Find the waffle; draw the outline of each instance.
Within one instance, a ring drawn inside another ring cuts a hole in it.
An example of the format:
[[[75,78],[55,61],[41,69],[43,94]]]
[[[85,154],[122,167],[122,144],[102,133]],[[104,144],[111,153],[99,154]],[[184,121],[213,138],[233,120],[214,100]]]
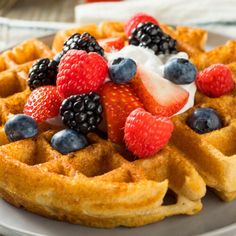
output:
[[[49,217],[78,224],[83,224],[91,226],[108,228],[121,225],[130,227],[143,225],[157,221],[171,215],[184,214],[193,215],[202,209],[201,199],[204,195],[206,190],[203,180],[191,164],[184,158],[184,154],[172,146],[167,146],[162,152],[150,159],[129,161],[110,142],[99,137],[95,134],[89,134],[90,145],[84,149],[68,155],[62,155],[52,148],[49,143],[52,135],[56,132],[54,127],[44,124],[40,126],[40,133],[37,138],[30,139],[9,143],[3,129],[4,124],[11,114],[22,113],[23,107],[30,92],[26,82],[28,71],[34,60],[40,57],[52,57],[52,52],[38,40],[30,40],[1,55],[0,90],[1,127],[0,132],[0,196],[7,201],[17,207],[23,207],[30,211]],[[104,24],[99,30],[93,26],[80,28],[79,32],[88,31],[92,33],[100,32],[96,36],[104,34]],[[64,33],[67,37],[75,31],[68,30]],[[55,38],[56,42],[62,33],[59,33]]]
[[[234,109],[232,109],[236,104],[235,98],[231,96],[226,96],[216,99],[209,99],[207,103],[201,103],[183,114],[175,118],[175,129],[172,138],[172,142],[185,153],[187,157],[194,165],[205,181],[208,186],[214,189],[214,190],[223,200],[228,201],[233,200],[236,196],[236,177],[235,173],[236,163],[235,153],[236,149],[235,143],[236,121],[236,113]],[[189,114],[190,114],[198,107],[209,107],[218,111],[224,123],[224,127],[218,130],[208,133],[199,135],[195,132],[186,124],[186,120]]]
[[[223,200],[231,200],[236,197],[236,177],[234,173],[234,154],[236,149],[233,142],[236,130],[236,114],[231,107],[235,105],[234,93],[215,99],[208,98],[199,92],[196,98],[196,106],[185,113],[174,117],[175,129],[170,143],[161,151],[150,159],[134,160],[121,148],[93,133],[88,135],[90,145],[85,149],[66,155],[62,155],[52,148],[50,144],[51,137],[59,129],[46,124],[40,125],[40,134],[35,138],[9,143],[2,128],[0,130],[0,196],[7,201],[17,207],[23,207],[32,212],[48,217],[77,224],[109,228],[119,226],[136,227],[161,220],[169,216],[183,214],[191,215],[200,211],[202,207],[201,199],[205,195],[206,189],[205,181]],[[62,49],[63,42],[74,33],[89,32],[98,39],[110,37],[126,37],[124,31],[124,22],[104,22],[97,26],[92,24],[58,32],[53,40],[52,53],[47,47],[37,40],[29,41],[15,48],[0,55],[0,104],[1,114],[0,118],[2,127],[11,114],[21,113],[25,102],[30,93],[26,83],[28,70],[34,60],[40,57],[50,57]],[[207,32],[200,29],[181,26],[174,28],[161,24],[163,30],[177,40],[179,49],[187,52],[200,70],[216,62],[227,64],[236,79],[236,59],[231,55],[234,49],[235,42],[230,42],[209,52],[205,52],[205,44],[207,37]],[[186,125],[186,118],[196,107],[212,107],[219,111],[224,120],[224,128],[204,135],[197,134]]]
[[[87,148],[68,155],[63,156],[51,148],[49,141],[54,131],[49,130],[43,133],[35,139],[30,139],[7,144],[0,147],[0,189],[1,197],[17,207],[23,206],[28,210],[45,216],[77,224],[83,224],[91,226],[111,228],[119,225],[132,227],[146,224],[160,220],[170,215],[183,214],[193,214],[199,211],[202,206],[200,199],[205,193],[205,184],[196,171],[188,161],[182,157],[182,154],[171,146],[166,148],[160,153],[151,159],[129,162],[118,153],[111,143],[100,138],[94,134],[89,135],[90,144]],[[164,202],[170,188],[174,198],[169,204]]]

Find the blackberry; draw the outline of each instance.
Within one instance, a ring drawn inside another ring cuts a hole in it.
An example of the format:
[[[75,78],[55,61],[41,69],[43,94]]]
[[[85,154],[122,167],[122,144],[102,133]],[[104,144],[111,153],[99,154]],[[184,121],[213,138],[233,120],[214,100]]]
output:
[[[102,47],[101,47],[93,36],[88,33],[78,34],[80,33],[75,33],[64,43],[63,52],[63,54],[72,49],[81,50],[83,50],[87,52],[95,52],[101,55],[102,56],[104,56],[104,51]]]
[[[129,38],[129,44],[133,44],[132,45],[145,47],[150,49],[153,50],[156,55],[163,54],[172,54],[177,53],[176,46],[176,40],[173,39],[168,35],[163,32],[159,26],[149,22],[147,23],[141,23],[133,30],[131,35]]]
[[[47,58],[43,58],[41,59],[40,59],[33,64],[29,72],[29,75],[28,84],[31,90],[33,90],[44,85],[56,85],[56,80],[58,67],[57,66],[57,62],[53,61],[51,61]]]
[[[101,113],[102,115],[102,109],[103,111],[100,101],[100,97],[97,93],[91,92],[90,93],[78,95],[73,95],[68,98],[64,100],[61,106],[60,111],[64,125],[72,129],[82,133],[85,134],[92,131],[96,130],[97,126],[101,122],[102,118]]]

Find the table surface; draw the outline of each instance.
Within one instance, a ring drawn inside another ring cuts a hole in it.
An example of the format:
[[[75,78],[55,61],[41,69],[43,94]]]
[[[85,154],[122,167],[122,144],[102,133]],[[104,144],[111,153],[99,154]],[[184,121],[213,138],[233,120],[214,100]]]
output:
[[[0,16],[12,19],[28,20],[33,21],[39,21],[70,22],[74,22],[74,7],[81,1],[75,0],[71,0],[67,1],[63,0],[42,0],[38,1],[26,0],[0,0]],[[24,11],[24,14],[21,13]]]

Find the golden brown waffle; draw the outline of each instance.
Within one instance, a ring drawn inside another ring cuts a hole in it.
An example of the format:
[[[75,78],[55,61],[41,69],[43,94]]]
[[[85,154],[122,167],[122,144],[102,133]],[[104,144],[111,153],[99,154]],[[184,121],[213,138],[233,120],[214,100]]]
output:
[[[236,106],[236,99],[232,96],[228,95],[217,99],[209,99],[207,103],[200,104],[191,109],[187,112],[174,118],[175,124],[175,129],[172,138],[172,142],[185,153],[187,158],[191,161],[204,179],[207,185],[214,189],[221,198],[226,201],[233,200],[236,196],[236,174],[235,170],[236,166],[236,159],[235,155],[236,151],[235,139],[236,135],[236,113],[235,109],[231,109]],[[198,107],[209,107],[215,109],[220,115],[224,123],[224,127],[218,130],[204,134],[199,134],[194,131],[186,124],[186,120],[189,114],[190,114]]]
[[[47,57],[51,58],[53,55],[50,49],[45,44],[40,41],[36,39],[30,39],[32,40],[27,40],[10,50],[6,51],[0,55],[0,127],[0,144],[8,143],[2,127],[9,117],[9,115],[13,114],[22,113],[24,105],[30,93],[30,90],[27,85],[28,73],[29,70],[34,61],[42,57]]]
[[[40,58],[45,57],[51,58],[53,55],[50,49],[45,44],[40,41],[35,39],[25,41],[11,50],[6,51],[0,55],[0,118],[0,125],[4,124],[8,118],[9,114],[13,114],[22,113],[24,105],[30,93],[30,91],[27,85],[28,73],[31,66],[35,60]]]
[[[130,162],[123,158],[114,148],[110,142],[101,139],[93,134],[88,135],[91,145],[84,149],[68,155],[62,155],[53,149],[49,144],[53,131],[48,131],[35,138],[11,143],[0,147],[0,194],[5,200],[18,207],[22,206],[28,210],[45,216],[78,224],[83,224],[91,226],[108,228],[121,225],[130,227],[143,225],[160,220],[170,215],[183,214],[194,214],[200,210],[202,206],[200,200],[205,193],[205,184],[193,167],[176,149],[170,146],[151,159],[141,160]],[[174,201],[169,203],[165,203],[168,189],[172,189]]]
[[[170,143],[163,150],[153,157],[148,159],[129,161],[109,142],[100,138],[94,134],[89,135],[90,145],[84,149],[68,155],[62,155],[50,146],[50,139],[54,132],[54,128],[47,125],[40,127],[40,135],[36,138],[9,143],[1,127],[0,132],[0,194],[5,200],[18,207],[23,207],[30,211],[49,217],[70,222],[98,227],[133,226],[138,226],[157,221],[171,215],[184,214],[194,214],[202,208],[201,199],[205,193],[205,184],[200,176],[201,175],[208,186],[214,189],[223,200],[233,200],[236,196],[236,159],[235,155],[236,151],[235,139],[236,135],[236,112],[231,108],[235,106],[235,89],[231,94],[215,99],[209,98],[198,92],[196,99],[197,105],[185,113],[173,118],[176,126]],[[5,123],[9,115],[22,112],[24,103],[30,92],[26,84],[27,72],[33,61],[39,57],[52,57],[51,51],[40,42],[34,40],[30,43],[24,43],[19,47],[0,55],[0,94],[1,126]],[[230,69],[236,82],[236,42],[230,41],[224,45],[205,53],[205,44],[207,37],[207,32],[201,29],[179,26],[174,29],[161,23],[163,30],[177,40],[179,49],[187,52],[198,68],[202,69],[214,63],[225,63]],[[121,36],[125,38],[124,23],[120,22],[105,22],[97,26],[93,24],[59,32],[54,38],[53,47],[53,53],[57,53],[62,49],[63,43],[68,37],[75,33],[89,32],[98,39]],[[186,125],[186,118],[196,107],[212,107],[220,113],[224,122],[224,128],[204,135],[197,134]]]
[[[29,68],[36,59],[43,58],[43,57],[52,58],[53,55],[50,49],[45,44],[40,41],[36,39],[30,39],[32,40],[27,40],[23,42],[19,45],[15,47],[11,50],[5,51],[0,57],[0,71],[3,71],[9,69],[17,69],[22,68],[24,67]]]
[[[192,62],[197,66],[198,70],[202,70],[207,67],[213,64],[220,63],[225,64],[229,64],[235,62],[236,62],[236,41],[230,40],[224,45],[218,47],[206,52],[204,52],[200,54],[195,54],[195,55],[191,57]]]

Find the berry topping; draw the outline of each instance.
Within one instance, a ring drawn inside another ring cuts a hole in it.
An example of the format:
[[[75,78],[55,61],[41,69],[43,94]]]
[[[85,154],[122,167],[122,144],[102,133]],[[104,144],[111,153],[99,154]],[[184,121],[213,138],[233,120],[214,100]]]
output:
[[[169,140],[171,136],[174,126],[170,118],[166,117],[162,117],[154,116],[142,109],[139,108],[130,113],[127,119],[125,124],[124,137],[127,148],[135,155],[141,158],[145,158],[153,155],[165,146]]]
[[[63,54],[66,54],[69,50],[74,49],[79,50],[83,50],[87,52],[87,53],[91,52],[95,52],[101,55],[102,56],[104,55],[104,51],[102,47],[101,47],[93,36],[86,32],[82,34],[76,33],[74,34],[70,37],[68,39],[64,44],[63,49]]]
[[[11,117],[10,118],[6,123],[4,127],[5,132],[10,142],[11,141],[15,141],[33,137],[37,135],[38,133],[38,127],[35,121],[30,116],[22,114],[18,114]]]
[[[150,22],[154,24],[158,25],[158,24],[157,20],[153,17],[147,14],[141,12],[136,14],[127,21],[125,25],[125,31],[127,36],[129,37],[134,29],[141,23],[145,23]]]
[[[140,66],[138,70],[137,76],[131,80],[133,86],[136,93],[140,99],[147,111],[151,112],[154,115],[167,116],[171,116],[178,112],[185,105],[188,100],[189,94],[186,90],[161,77],[156,73],[149,71],[143,67]]]
[[[64,125],[72,129],[85,134],[87,133],[95,130],[102,119],[101,115],[102,113],[102,107],[100,103],[100,96],[94,92],[90,92],[89,94],[74,95],[64,100],[61,106],[60,111]]]
[[[153,50],[156,55],[163,54],[173,54],[177,53],[176,46],[176,41],[173,39],[168,35],[163,32],[159,26],[151,23],[140,23],[133,31],[130,37],[129,38],[129,44],[131,44],[137,46],[141,46]]]
[[[137,71],[137,66],[135,61],[129,58],[118,58],[114,60],[113,60],[109,67],[109,73],[110,79],[114,82],[119,84],[128,82],[133,78]]]
[[[100,39],[98,42],[101,47],[106,51],[104,52],[110,52],[120,50],[124,47],[125,43],[123,37],[116,37],[114,38]]]
[[[189,84],[193,82],[195,80],[197,73],[196,67],[188,60],[181,58],[174,58],[166,63],[164,69],[164,78],[165,78],[172,82],[176,84]]]
[[[81,149],[87,146],[88,144],[88,142],[85,136],[73,130],[69,129],[65,129],[58,132],[52,137],[51,142],[52,147],[58,151],[63,154],[67,154]]]
[[[54,56],[53,61],[58,65],[59,65],[61,58],[64,54],[63,55],[63,51],[62,51],[58,53]]]
[[[96,53],[88,53],[84,51],[80,50],[71,50],[62,57],[60,62],[58,71],[57,80],[57,84],[58,90],[60,94],[64,99],[70,96],[79,94],[88,93],[92,91],[97,91],[102,84],[103,84],[108,73],[108,68],[107,63],[104,58]]]
[[[61,97],[60,97],[56,87],[54,86],[43,86],[32,91],[25,105],[24,109],[24,113],[32,117],[36,122],[40,123],[45,121],[50,118],[57,116],[59,114],[59,110],[61,103]]]
[[[47,58],[43,58],[41,59],[40,59],[32,65],[31,70],[30,68],[29,75],[28,84],[31,90],[33,90],[44,85],[54,85],[56,84],[57,68],[57,64],[55,61],[51,61]]]
[[[126,119],[130,113],[135,109],[139,107],[143,107],[143,106],[129,84],[123,84],[119,85],[112,82],[108,82],[102,87],[101,94],[102,99],[103,107],[105,111],[105,116],[107,124],[108,132],[108,136],[111,141],[115,143],[122,143],[124,135],[124,128]]]
[[[191,129],[200,134],[202,134],[210,132],[214,130],[219,129],[222,127],[222,122],[219,115],[214,109],[210,108],[198,108],[188,117],[187,122],[187,123]]]
[[[234,83],[231,72],[228,67],[222,64],[215,64],[205,69],[201,72],[198,74],[196,82],[198,90],[210,97],[219,97],[227,93],[232,91],[234,88]]]

